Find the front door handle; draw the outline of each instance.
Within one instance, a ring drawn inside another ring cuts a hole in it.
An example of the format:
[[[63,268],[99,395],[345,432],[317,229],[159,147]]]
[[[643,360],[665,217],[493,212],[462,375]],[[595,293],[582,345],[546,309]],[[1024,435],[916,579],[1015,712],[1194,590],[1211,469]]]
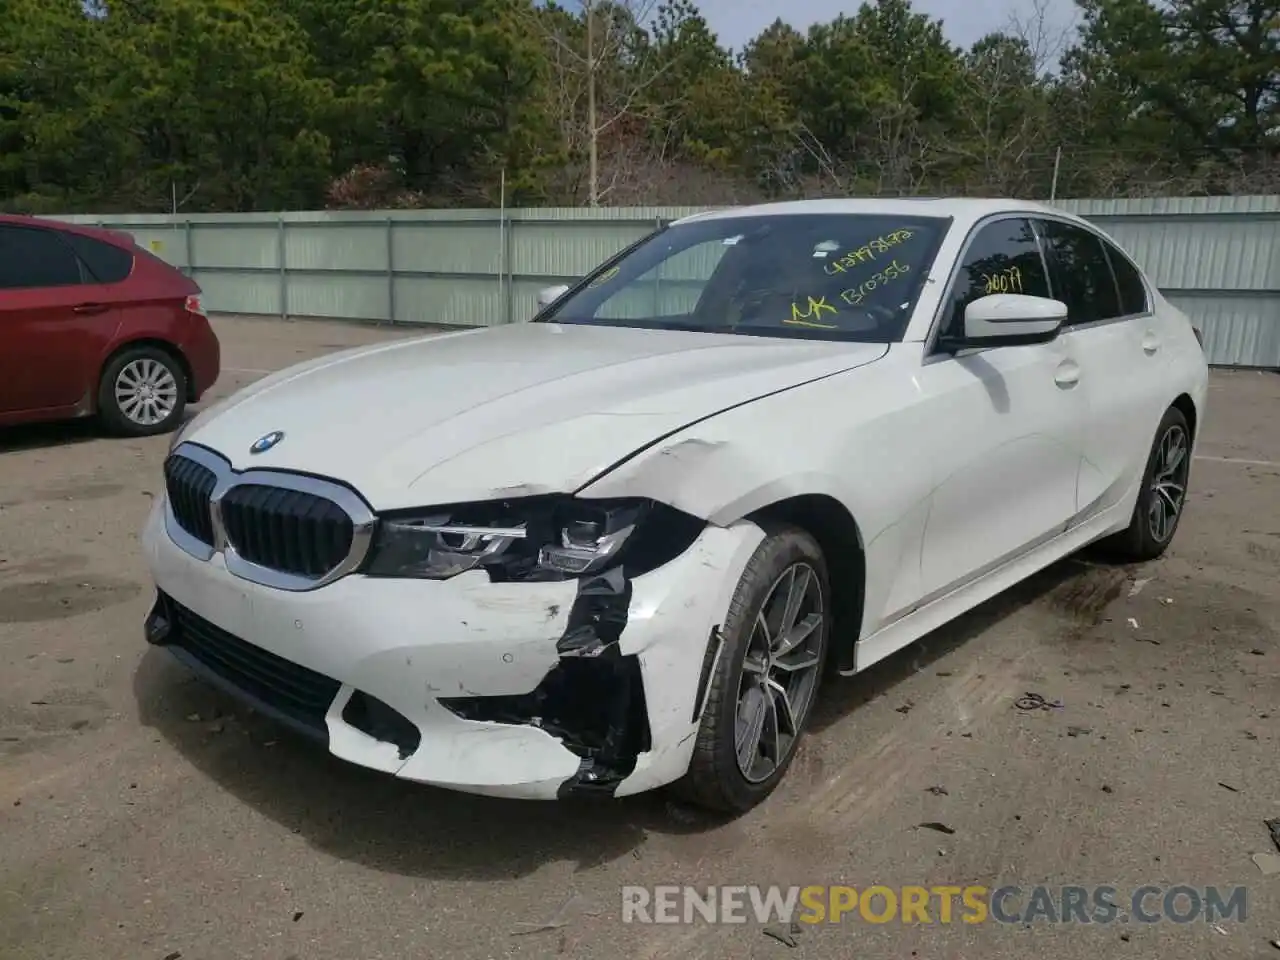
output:
[[[1158,350],[1160,346],[1160,338],[1152,331],[1148,330],[1145,334],[1142,341],[1142,349],[1148,355],[1154,355]]]
[[[109,309],[106,305],[98,303],[86,303],[73,306],[73,312],[82,315],[92,315],[104,313]]]
[[[1055,371],[1054,381],[1060,387],[1066,389],[1073,388],[1080,380],[1080,368],[1074,360],[1064,360]]]

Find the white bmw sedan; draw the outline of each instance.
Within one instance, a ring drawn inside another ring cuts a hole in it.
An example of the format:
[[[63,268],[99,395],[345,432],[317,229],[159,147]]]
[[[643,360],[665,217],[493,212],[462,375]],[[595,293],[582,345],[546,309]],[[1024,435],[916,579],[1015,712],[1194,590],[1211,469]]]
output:
[[[611,259],[574,287],[549,290],[533,322],[382,344],[328,356],[272,375],[200,415],[176,439],[143,544],[159,593],[145,635],[212,683],[356,764],[457,791],[526,798],[633,794],[666,785],[707,808],[743,812],[767,796],[786,773],[826,670],[853,675],[1061,557],[1101,539],[1127,561],[1152,560],[1167,548],[1179,523],[1206,393],[1207,366],[1197,332],[1107,235],[1082,220],[1036,204],[987,200],[857,200],[777,204],[698,215],[672,223]]]

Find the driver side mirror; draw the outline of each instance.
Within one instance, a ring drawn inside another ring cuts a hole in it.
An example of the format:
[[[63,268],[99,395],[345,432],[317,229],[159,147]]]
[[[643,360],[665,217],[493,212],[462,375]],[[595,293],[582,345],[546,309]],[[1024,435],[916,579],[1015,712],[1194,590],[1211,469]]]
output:
[[[1054,299],[1018,294],[992,294],[973,301],[965,308],[963,337],[947,337],[941,345],[952,351],[966,348],[1025,345],[1049,342],[1055,339],[1068,317],[1068,309],[1065,303]]]
[[[544,309],[552,304],[562,297],[571,287],[562,284],[545,288],[540,290],[537,296],[537,305],[539,310]]]

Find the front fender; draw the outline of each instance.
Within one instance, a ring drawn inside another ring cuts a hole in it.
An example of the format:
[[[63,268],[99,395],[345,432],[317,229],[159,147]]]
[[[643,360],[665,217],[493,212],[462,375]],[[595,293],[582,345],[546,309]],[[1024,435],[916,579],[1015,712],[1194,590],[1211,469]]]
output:
[[[671,439],[638,456],[577,493],[588,498],[645,497],[662,502],[724,528],[767,507],[797,496],[818,495],[832,498],[850,511],[864,540],[848,547],[863,551],[863,583],[845,585],[860,592],[863,598],[859,637],[878,627],[886,612],[900,606],[918,590],[918,544],[928,510],[928,500],[914,490],[874,488],[818,470],[778,473],[779,461],[763,452],[768,447],[682,435]]]
[[[589,498],[603,498],[641,496],[657,500],[719,526],[727,526],[762,508],[785,499],[806,494],[823,494],[843,502],[847,493],[834,478],[814,471],[779,475],[776,464],[769,463],[757,448],[724,440],[680,434],[639,454],[602,478],[580,489],[577,495]]]
[[[575,492],[585,498],[643,497],[657,500],[719,526],[727,526],[772,505],[799,496],[827,496],[847,509],[861,534],[865,583],[848,587],[864,591],[862,633],[873,630],[919,596],[921,540],[935,480],[929,445],[918,440],[928,428],[928,414],[917,405],[914,381],[898,365],[883,361],[728,411],[679,431],[637,454]]]

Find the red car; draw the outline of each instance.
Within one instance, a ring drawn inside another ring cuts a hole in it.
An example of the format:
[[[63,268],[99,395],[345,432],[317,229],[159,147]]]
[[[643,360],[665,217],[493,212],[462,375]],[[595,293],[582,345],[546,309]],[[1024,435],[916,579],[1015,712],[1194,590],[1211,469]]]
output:
[[[28,217],[0,215],[0,425],[95,416],[113,433],[142,437],[171,431],[181,422],[186,404],[198,401],[220,373],[220,345],[200,304],[198,284],[136,244],[128,234]]]

